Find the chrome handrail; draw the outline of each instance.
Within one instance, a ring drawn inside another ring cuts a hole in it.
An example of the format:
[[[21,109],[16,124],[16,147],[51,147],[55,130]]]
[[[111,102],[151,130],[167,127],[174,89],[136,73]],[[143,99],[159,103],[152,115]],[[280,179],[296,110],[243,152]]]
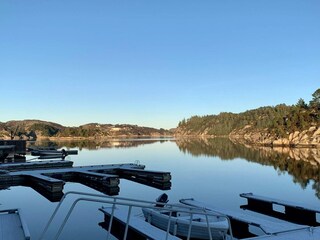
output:
[[[112,210],[109,223],[108,229],[107,240],[109,239],[113,220],[115,207],[116,205],[125,206],[129,206],[128,212],[124,235],[124,240],[126,240],[129,227],[129,223],[131,216],[133,207],[138,208],[143,208],[160,209],[155,206],[156,202],[147,201],[138,199],[134,199],[119,197],[113,197],[100,194],[87,193],[81,192],[72,191],[66,193],[56,207],[53,213],[45,227],[39,239],[40,240],[44,239],[44,237],[62,204],[68,196],[72,194],[76,195],[80,195],[82,196],[74,200],[67,214],[63,220],[54,238],[55,239],[59,238],[70,216],[78,202],[83,201],[90,202],[103,203],[112,205]],[[170,230],[172,215],[172,211],[177,211],[184,212],[190,214],[190,223],[189,228],[188,235],[187,239],[190,239],[192,224],[192,215],[195,214],[203,215],[206,217],[206,221],[210,240],[213,239],[211,234],[208,216],[212,216],[224,218],[228,221],[228,225],[229,229],[230,239],[233,239],[231,224],[229,217],[225,215],[221,214],[214,213],[201,208],[172,204],[167,204],[160,208],[168,211],[169,211],[169,219],[166,234],[166,240],[167,240],[170,234]],[[103,199],[96,199],[98,198],[105,198]],[[82,197],[87,196],[89,197]]]

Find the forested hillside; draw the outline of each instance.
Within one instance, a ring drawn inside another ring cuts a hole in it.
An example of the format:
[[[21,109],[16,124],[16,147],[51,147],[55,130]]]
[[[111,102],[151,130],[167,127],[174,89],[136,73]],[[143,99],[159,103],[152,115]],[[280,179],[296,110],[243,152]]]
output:
[[[59,124],[50,122],[38,120],[24,120],[20,121],[10,121],[3,123],[0,122],[0,138],[5,139],[18,139],[35,140],[41,138],[103,138],[108,137],[149,136],[153,136],[170,135],[169,131],[162,129],[158,129],[134,125],[124,124],[103,124],[93,123],[82,125],[78,127],[69,127],[63,126]]]
[[[234,135],[240,132],[245,135],[246,129],[251,132],[260,132],[274,137],[275,138],[284,138],[295,132],[299,131],[300,132],[311,128],[316,130],[320,125],[320,88],[312,94],[312,100],[307,104],[303,99],[299,99],[295,105],[287,106],[289,105],[282,104],[272,107],[262,107],[257,109],[249,110],[245,112],[237,114],[224,112],[217,115],[198,116],[194,116],[186,120],[185,119],[180,122],[176,131],[176,135],[196,135],[225,136],[232,134]]]

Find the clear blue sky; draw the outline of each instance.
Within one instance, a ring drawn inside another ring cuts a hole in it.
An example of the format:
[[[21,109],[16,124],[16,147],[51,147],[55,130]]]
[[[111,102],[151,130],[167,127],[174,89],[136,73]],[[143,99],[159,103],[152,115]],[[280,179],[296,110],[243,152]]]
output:
[[[239,112],[263,106],[274,106],[281,103],[295,104],[300,97],[309,102],[311,95],[320,85],[320,0],[163,0],[159,1],[139,0],[2,0],[0,4],[0,64],[1,100],[0,121],[31,119],[48,120],[68,126],[78,126],[89,122],[108,123],[126,123],[159,128],[175,128],[180,120],[196,115],[217,114],[221,112]]]

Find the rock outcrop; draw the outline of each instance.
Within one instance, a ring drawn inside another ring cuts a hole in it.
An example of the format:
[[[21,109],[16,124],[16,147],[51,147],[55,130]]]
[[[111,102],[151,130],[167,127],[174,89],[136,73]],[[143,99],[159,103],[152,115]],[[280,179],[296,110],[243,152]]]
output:
[[[234,141],[244,144],[248,144],[268,146],[280,146],[303,147],[320,147],[320,127],[313,126],[306,130],[300,131],[296,131],[291,133],[287,133],[287,136],[280,138],[271,133],[266,129],[262,130],[258,130],[254,129],[249,125],[241,129],[234,130],[229,134],[229,138]]]

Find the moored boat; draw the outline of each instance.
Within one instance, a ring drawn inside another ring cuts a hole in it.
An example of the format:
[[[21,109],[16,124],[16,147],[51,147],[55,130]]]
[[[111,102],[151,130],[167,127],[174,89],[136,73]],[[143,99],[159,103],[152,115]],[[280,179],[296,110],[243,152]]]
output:
[[[165,205],[165,203],[160,203],[155,206],[158,208],[142,208],[143,214],[147,222],[161,229],[166,231],[168,227],[171,234],[180,237],[190,237],[193,239],[212,239],[216,240],[225,239],[229,226],[228,219],[221,215],[209,214],[205,211],[201,212],[198,208],[193,214],[192,210],[187,210],[186,208],[177,206],[170,209],[160,207]]]
[[[32,156],[40,156],[61,155],[65,157],[65,156],[70,155],[74,155],[78,154],[78,151],[76,150],[67,150],[64,149],[60,150],[32,150],[31,153]]]

